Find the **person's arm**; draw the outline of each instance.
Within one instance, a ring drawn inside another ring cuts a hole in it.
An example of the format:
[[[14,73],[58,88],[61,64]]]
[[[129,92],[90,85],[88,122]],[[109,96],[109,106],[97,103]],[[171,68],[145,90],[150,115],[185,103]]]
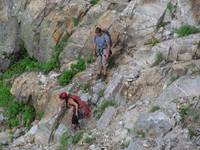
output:
[[[106,58],[110,57],[109,56],[109,52],[111,48],[109,36],[108,38],[108,35],[105,35],[106,44],[107,44],[106,52],[105,56],[106,54]]]
[[[68,99],[68,104],[71,104],[69,105],[75,106],[76,112],[77,117],[78,115],[78,104],[71,98]]]
[[[94,43],[93,46],[93,56],[95,57],[96,56],[96,52],[97,44],[96,46],[95,36],[93,42]]]

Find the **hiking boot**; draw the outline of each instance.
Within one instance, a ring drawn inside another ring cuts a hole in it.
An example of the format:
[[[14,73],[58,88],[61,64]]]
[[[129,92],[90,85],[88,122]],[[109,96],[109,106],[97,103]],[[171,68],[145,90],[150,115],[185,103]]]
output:
[[[101,78],[101,74],[97,74],[96,79],[97,80],[99,80]]]
[[[105,81],[106,79],[106,75],[102,75],[102,81]]]

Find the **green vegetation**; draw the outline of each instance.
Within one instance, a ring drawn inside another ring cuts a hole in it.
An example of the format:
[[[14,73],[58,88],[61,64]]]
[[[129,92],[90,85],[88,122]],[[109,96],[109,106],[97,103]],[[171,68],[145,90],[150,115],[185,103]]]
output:
[[[190,121],[194,121],[198,119],[199,119],[199,113],[190,105],[186,105],[188,106],[183,106],[181,107],[179,112],[181,117],[181,121],[184,122],[188,120],[189,118]]]
[[[95,136],[91,133],[84,133],[83,136],[83,142],[88,144],[92,144],[95,139]]]
[[[65,71],[58,77],[58,81],[61,86],[62,84],[62,86],[67,84],[71,82],[74,76],[78,73],[86,69],[86,64],[84,59],[79,58],[76,64],[72,64],[70,69]]]
[[[191,64],[191,65],[188,70],[192,75],[197,74],[195,73],[199,73],[200,70],[199,69],[196,64]]]
[[[74,26],[78,26],[80,20],[78,20],[80,19],[76,17],[72,17],[73,22]]]
[[[161,109],[160,108],[159,106],[158,106],[152,106],[149,112],[155,112]]]
[[[191,139],[196,136],[197,136],[197,135],[196,131],[192,128],[188,128],[188,132],[190,139]]]
[[[200,32],[200,28],[195,27],[195,26],[188,25],[184,25],[179,28],[175,28],[173,32],[177,34],[178,34],[179,37],[187,36],[191,34],[199,33]]]
[[[89,53],[86,59],[87,64],[89,64],[93,62],[94,62],[93,55],[92,51],[91,53]]]
[[[36,115],[36,119],[41,120],[41,119],[44,115],[44,112],[37,112]]]
[[[100,0],[90,0],[90,4],[92,5],[96,5],[99,1]]]
[[[82,139],[84,143],[90,143],[95,139],[93,135],[90,133],[84,133],[84,131],[82,130],[80,130],[78,131],[73,134],[71,134],[67,132],[65,132],[62,136],[60,140],[60,148],[58,149],[62,150],[66,150],[67,149],[69,145],[74,145],[76,144]]]
[[[80,85],[80,89],[85,93],[88,93],[90,91],[91,87],[92,86],[88,83]]]
[[[142,130],[136,132],[138,138],[145,138],[145,132]]]
[[[130,143],[130,141],[125,141],[120,145],[122,149],[124,149],[128,147]]]
[[[171,14],[176,11],[176,7],[177,6],[173,5],[170,1],[167,6],[167,11],[168,9]]]
[[[5,79],[9,79],[15,75],[22,74],[23,72],[30,71],[42,71],[46,73],[54,69],[55,68],[60,67],[59,61],[58,58],[60,53],[64,48],[65,44],[67,41],[69,37],[69,36],[67,33],[61,40],[60,42],[55,45],[54,50],[52,57],[49,62],[48,62],[44,64],[39,63],[38,61],[32,58],[28,57],[28,55],[25,51],[24,57],[23,55],[22,57],[19,61],[12,65],[2,74],[1,78]]]
[[[98,95],[99,97],[103,97],[104,95],[104,93],[105,89],[103,89],[99,91]]]
[[[155,45],[161,42],[157,39],[158,38],[153,37],[147,41],[147,45],[148,44],[152,46],[156,46]]]
[[[10,94],[10,88],[7,84],[2,81],[0,81],[0,107],[3,107],[6,111],[5,113],[7,118],[7,122],[10,128],[15,127],[19,125],[24,125],[22,126],[29,127],[31,122],[31,120],[32,122],[35,116],[35,111],[33,106],[30,106],[23,103],[17,102],[14,97]]]
[[[63,37],[54,47],[54,51],[50,60],[50,61],[45,64],[43,64],[41,65],[40,70],[44,71],[46,73],[54,69],[55,68],[59,68],[60,66],[59,59],[59,55],[63,50],[70,36],[67,32]]]
[[[96,119],[100,119],[101,116],[107,107],[114,106],[116,106],[116,102],[113,100],[105,100],[101,102],[94,111],[95,117]]]
[[[155,60],[154,65],[159,65],[164,59],[163,54],[161,52],[157,52],[155,56]]]
[[[178,75],[174,75],[172,76],[171,76],[167,84],[167,86],[171,85],[173,82],[180,78],[180,76]]]

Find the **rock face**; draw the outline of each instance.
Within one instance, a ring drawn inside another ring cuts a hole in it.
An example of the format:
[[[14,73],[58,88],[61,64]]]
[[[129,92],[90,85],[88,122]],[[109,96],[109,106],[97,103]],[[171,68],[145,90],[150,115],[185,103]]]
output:
[[[116,0],[101,0],[95,5],[89,0],[11,0],[0,0],[0,73],[10,65],[20,50],[21,45],[27,49],[29,55],[42,62],[48,62],[55,51],[55,45],[59,43],[65,35],[69,35],[68,42],[59,44],[59,59],[61,67],[45,75],[39,72],[26,72],[13,79],[11,93],[19,101],[33,105],[37,112],[44,112],[42,119],[33,121],[31,129],[27,132],[21,127],[13,131],[13,143],[4,125],[6,118],[0,109],[0,126],[2,125],[0,136],[0,149],[2,140],[3,149],[23,150],[28,149],[46,149],[50,150],[58,149],[61,137],[64,132],[69,132],[76,139],[79,133],[71,131],[71,122],[73,109],[61,110],[61,102],[58,95],[64,91],[76,94],[89,104],[94,112],[91,118],[81,120],[81,127],[85,133],[82,139],[76,145],[70,145],[68,149],[100,150],[98,149],[117,150],[121,149],[136,150],[195,150],[200,149],[199,143],[199,121],[193,126],[192,121],[198,121],[200,117],[192,111],[199,109],[200,61],[200,33],[194,33],[181,38],[173,32],[173,28],[178,28],[185,24],[189,24],[199,28],[199,2],[192,0],[126,0],[122,1]],[[113,42],[112,55],[109,60],[108,72],[106,81],[95,80],[97,68],[95,63],[87,64],[87,69],[74,77],[71,83],[63,87],[59,86],[56,78],[81,56],[87,58],[92,51],[94,32],[96,26],[109,30]],[[110,106],[109,100],[116,102],[115,108]],[[101,118],[96,121],[95,116],[101,114]],[[107,103],[100,105],[105,99]],[[190,124],[185,123],[189,120]]]
[[[20,76],[16,78],[12,86],[11,91],[12,95],[14,95],[18,100],[19,101],[32,104],[35,108],[37,112],[43,112],[45,111],[46,103],[48,102],[49,96],[51,93],[51,88],[56,85],[56,80],[50,75],[51,76],[46,76],[40,73],[32,72],[28,73],[25,73]]]

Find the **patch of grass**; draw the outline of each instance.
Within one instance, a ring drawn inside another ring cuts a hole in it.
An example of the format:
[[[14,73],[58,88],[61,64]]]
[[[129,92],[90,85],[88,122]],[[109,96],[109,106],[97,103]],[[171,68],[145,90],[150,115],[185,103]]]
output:
[[[196,131],[192,128],[188,128],[188,133],[191,140],[192,138],[197,136],[197,135]]]
[[[161,52],[157,52],[155,56],[155,60],[154,64],[155,66],[160,64],[164,59],[163,54]]]
[[[73,22],[74,26],[78,26],[80,20],[78,20],[80,19],[76,17],[72,17]]]
[[[71,136],[68,132],[67,132],[63,133],[63,134],[60,140],[59,150],[65,150],[69,147],[68,146],[72,144],[73,140],[72,134]]]
[[[176,11],[176,6],[174,5],[170,2],[167,4],[167,11],[168,9],[171,14],[175,11]]]
[[[136,132],[138,138],[145,138],[145,132],[142,130]]]
[[[37,112],[36,115],[36,119],[41,120],[44,115],[44,112]]]
[[[188,25],[184,25],[179,28],[175,28],[173,32],[177,34],[178,34],[179,37],[187,36],[191,34],[199,33],[200,32],[200,28],[195,27],[195,26]]]
[[[92,86],[88,83],[80,85],[80,89],[85,93],[88,93],[90,91],[91,87]]]
[[[122,149],[124,149],[128,147],[130,143],[130,141],[126,142],[124,142],[120,145]]]
[[[90,63],[94,62],[93,55],[92,51],[91,54],[90,52],[86,58],[86,61],[88,64],[92,64]]]
[[[183,122],[188,120],[186,119],[192,120],[190,121],[194,121],[198,119],[199,117],[199,115],[191,105],[186,105],[188,106],[182,106],[179,111],[181,117],[181,121]]]
[[[158,106],[152,106],[149,112],[155,112],[161,109],[160,108],[159,106]]]
[[[83,142],[88,144],[92,144],[95,139],[94,135],[91,134],[93,133],[85,133],[83,136]]]
[[[92,5],[96,5],[99,1],[100,0],[90,0],[90,4]]]
[[[71,69],[64,71],[58,78],[58,80],[59,84],[63,86],[71,82],[74,76],[78,73],[86,69],[86,65],[85,60],[80,58],[80,60],[79,58],[76,64],[72,64],[71,67]]]
[[[154,37],[153,37],[147,41],[147,45],[148,44],[152,46],[155,46],[156,44],[160,43],[159,39],[158,39]]]
[[[94,111],[95,117],[96,119],[100,119],[101,116],[107,107],[114,106],[115,107],[117,105],[115,101],[113,100],[105,100],[101,102]]]
[[[83,137],[84,131],[81,130],[74,133],[75,134],[70,134],[67,132],[63,133],[63,134],[60,140],[60,144],[59,149],[61,150],[65,150],[67,149],[69,145],[74,145],[78,143]]]
[[[99,97],[103,97],[104,95],[104,93],[105,89],[103,89],[99,91],[98,95]]]
[[[15,99],[10,93],[10,86],[9,86],[5,83],[2,81],[0,81],[0,107],[2,107],[6,110],[5,114],[7,118],[7,123],[11,128],[14,127],[19,126],[17,125],[22,125],[26,127],[29,127],[31,122],[32,122],[35,116],[35,111],[34,107],[29,105],[18,102]]]
[[[69,33],[66,33],[60,41],[55,45],[53,51],[54,49],[54,51],[51,58],[47,63],[43,64],[41,64],[40,68],[43,72],[47,73],[55,68],[59,68],[60,67],[59,58],[60,53],[63,51],[66,44],[70,36]]]
[[[190,66],[188,71],[190,71],[192,75],[193,75],[197,73],[199,73],[199,69],[196,64],[191,64],[191,66]]]
[[[81,131],[77,131],[73,136],[73,139],[72,144],[76,144],[82,139],[84,132],[85,131],[79,130]]]
[[[171,85],[173,82],[180,78],[180,76],[178,75],[174,75],[172,76],[171,76],[167,84],[167,86]]]

